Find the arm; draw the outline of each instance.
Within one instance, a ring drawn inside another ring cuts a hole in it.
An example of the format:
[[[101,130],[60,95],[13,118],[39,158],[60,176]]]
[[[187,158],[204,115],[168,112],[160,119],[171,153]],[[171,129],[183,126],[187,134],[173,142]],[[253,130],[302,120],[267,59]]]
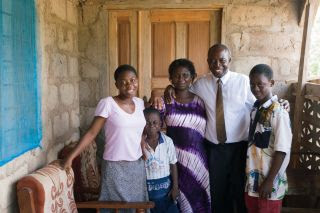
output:
[[[250,112],[252,109],[252,107],[256,101],[256,99],[254,95],[252,94],[250,86],[249,78],[245,81],[246,91],[247,93],[246,102],[245,102],[247,107],[249,110]]]
[[[169,194],[170,196],[171,194],[172,199],[175,200],[176,200],[179,194],[178,181],[178,173],[176,164],[170,164],[170,171],[172,179],[172,188]]]
[[[62,164],[61,166],[65,169],[67,169],[71,168],[72,163],[73,159],[79,155],[85,148],[88,145],[93,141],[105,123],[106,119],[107,118],[105,118],[98,116],[96,117],[95,117],[89,129],[86,133],[81,139],[77,145],[68,156],[64,159],[63,158]]]
[[[276,151],[274,154],[272,161],[271,167],[268,174],[266,178],[259,187],[259,194],[260,198],[267,199],[271,196],[273,182],[280,169],[283,162],[285,158],[286,154],[285,152]]]
[[[148,149],[147,143],[146,140],[147,136],[145,130],[146,129],[144,129],[141,139],[141,146],[143,157],[142,155],[143,160],[147,160],[146,153],[146,149]]]
[[[149,101],[149,103],[157,109],[160,110],[162,110],[163,106],[162,95],[163,95],[162,90],[158,89],[153,89],[151,93],[151,97]],[[168,85],[165,90],[164,93],[164,99],[166,103],[171,103],[172,99],[175,97],[175,93],[174,89],[172,85]]]

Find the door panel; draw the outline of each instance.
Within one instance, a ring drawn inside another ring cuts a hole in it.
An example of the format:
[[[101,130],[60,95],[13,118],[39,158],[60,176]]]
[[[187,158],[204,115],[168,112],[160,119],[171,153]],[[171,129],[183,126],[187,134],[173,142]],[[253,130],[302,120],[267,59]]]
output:
[[[130,22],[127,16],[126,19],[120,20],[118,22],[118,51],[118,64],[130,64],[130,45],[131,41],[130,34]]]
[[[137,14],[135,11],[131,11],[110,11],[108,15],[108,57],[109,87],[109,95],[116,95],[117,91],[114,80],[114,72],[117,67],[122,64],[130,64],[135,67],[137,67],[137,51],[138,53],[137,44]]]
[[[199,76],[207,73],[208,69],[207,60],[207,55],[208,49],[210,45],[209,36],[210,36],[209,21],[203,21],[201,22],[189,22],[188,25],[188,59],[190,59],[194,64],[196,71]]]
[[[163,89],[170,83],[168,79],[168,66],[174,59],[181,58],[188,58],[194,62],[198,75],[206,74],[208,70],[207,61],[206,63],[208,47],[213,44],[221,41],[221,30],[222,10],[178,10],[169,9],[165,10],[133,10],[109,11],[109,61],[110,85],[114,85],[113,76],[114,69],[120,64],[127,63],[131,64],[138,69],[139,79],[139,97],[145,96],[150,97],[151,89],[158,88]],[[109,94],[114,95],[116,91],[111,87]]]
[[[152,55],[153,53],[152,62],[152,72],[153,70],[152,76],[153,78],[162,77],[167,77],[168,64],[172,62],[175,58],[175,26],[173,22],[162,22],[160,23],[153,23],[152,26]]]

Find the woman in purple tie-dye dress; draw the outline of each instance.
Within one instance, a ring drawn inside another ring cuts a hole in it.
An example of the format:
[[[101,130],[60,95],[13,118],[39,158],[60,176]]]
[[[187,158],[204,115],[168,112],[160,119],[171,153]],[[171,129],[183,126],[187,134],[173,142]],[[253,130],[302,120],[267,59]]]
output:
[[[171,104],[165,104],[164,113],[164,119],[167,129],[167,135],[172,138],[176,148],[178,163],[177,162],[179,179],[178,179],[180,194],[178,204],[181,212],[186,213],[190,213],[194,212],[199,213],[207,213],[211,212],[210,201],[209,174],[206,153],[204,146],[204,135],[206,124],[206,117],[204,103],[199,97],[188,91],[190,85],[196,76],[195,70],[192,62],[186,59],[178,59],[173,61],[169,67],[169,73],[170,79],[174,87],[176,97]]]

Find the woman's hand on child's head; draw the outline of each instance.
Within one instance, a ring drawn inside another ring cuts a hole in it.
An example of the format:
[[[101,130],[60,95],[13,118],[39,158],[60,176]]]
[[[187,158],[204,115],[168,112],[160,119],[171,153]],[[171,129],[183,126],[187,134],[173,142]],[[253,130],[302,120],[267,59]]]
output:
[[[267,199],[271,197],[272,190],[273,184],[273,180],[265,179],[260,186],[258,190],[259,194],[259,197],[263,199]]]
[[[167,104],[171,104],[172,103],[174,98],[176,98],[175,95],[175,91],[173,86],[172,85],[168,85],[165,90],[164,93],[164,99]]]
[[[283,99],[279,99],[280,104],[283,108],[284,109],[288,112],[290,112],[290,104],[288,100]]]
[[[162,91],[157,89],[153,89],[155,90],[152,90],[150,99],[149,100],[149,104],[153,106],[155,108],[159,110],[162,110],[164,106],[162,105],[164,105],[162,97]]]

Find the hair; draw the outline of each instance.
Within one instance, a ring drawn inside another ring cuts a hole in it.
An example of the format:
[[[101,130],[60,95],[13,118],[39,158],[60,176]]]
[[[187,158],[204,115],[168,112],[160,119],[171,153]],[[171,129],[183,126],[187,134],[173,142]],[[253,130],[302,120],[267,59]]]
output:
[[[194,78],[196,77],[196,73],[195,68],[193,62],[187,59],[181,58],[183,59],[177,59],[172,62],[169,66],[169,70],[168,68],[169,74],[169,76],[171,79],[177,69],[180,67],[184,67],[184,68],[188,69],[193,79]]]
[[[209,48],[208,53],[208,59],[214,51],[218,49],[221,49],[228,52],[229,58],[230,60],[231,58],[231,53],[229,49],[226,45],[222,44],[218,44],[220,43],[216,44],[215,44]]]
[[[122,73],[128,71],[133,72],[137,77],[137,72],[133,66],[126,64],[125,64],[118,66],[119,67],[115,70],[114,74],[114,78],[116,82],[117,80],[121,74]]]
[[[149,108],[145,108],[144,111],[143,110],[145,116],[147,116],[151,114],[153,114],[153,113],[158,115],[161,121],[161,115],[159,111],[159,110],[156,109],[152,107],[147,107]]]
[[[257,74],[261,75],[262,74],[270,80],[274,79],[273,78],[273,72],[272,68],[269,65],[265,64],[257,64],[259,65],[255,65],[251,70],[249,76],[251,76]]]

